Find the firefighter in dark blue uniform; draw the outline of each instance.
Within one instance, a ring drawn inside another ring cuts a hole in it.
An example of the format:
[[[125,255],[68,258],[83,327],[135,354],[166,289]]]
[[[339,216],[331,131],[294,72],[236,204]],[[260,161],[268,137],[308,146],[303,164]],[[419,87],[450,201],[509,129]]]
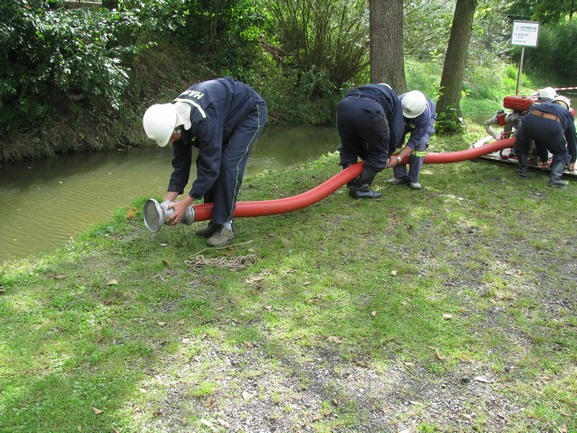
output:
[[[371,190],[370,187],[377,173],[386,168],[388,163],[388,158],[399,144],[404,130],[402,111],[400,103],[396,93],[389,85],[382,83],[364,85],[351,90],[346,95],[337,105],[336,122],[341,144],[339,148],[340,156],[340,164],[344,169],[357,162],[359,158],[365,161],[362,172],[359,177],[348,183],[350,197],[355,198],[377,198],[383,195],[379,192]]]
[[[388,183],[393,185],[408,184],[410,188],[418,190],[422,188],[419,180],[420,172],[429,143],[430,135],[435,132],[434,128],[436,119],[435,104],[420,91],[414,90],[399,96],[403,110],[404,126],[404,136],[409,135],[407,143],[403,147],[403,143],[396,149],[390,164],[393,168],[394,178],[388,180]],[[407,172],[407,166],[399,163],[409,155],[409,169]]]
[[[523,177],[527,175],[529,153],[532,139],[534,141],[537,153],[543,164],[543,168],[551,168],[549,185],[553,187],[563,187],[569,183],[561,179],[566,165],[573,171],[577,153],[577,138],[573,114],[570,110],[570,99],[558,95],[552,102],[536,104],[532,105],[527,114],[522,118],[518,128],[515,144],[515,152],[518,156],[519,170],[519,175]],[[549,164],[549,151],[554,156]]]
[[[257,92],[247,85],[229,77],[225,77],[194,84],[181,94],[172,103],[152,105],[143,116],[143,126],[148,137],[156,141],[160,147],[170,142],[173,146],[172,171],[165,200],[173,202],[167,207],[175,210],[166,223],[176,226],[192,202],[204,197],[204,203],[213,203],[212,219],[207,226],[196,231],[197,235],[208,238],[207,244],[214,247],[225,245],[235,237],[232,226],[233,214],[249,154],[267,121],[267,108],[265,102]],[[192,161],[193,147],[197,147],[196,167],[197,175],[188,194],[182,200],[174,201],[183,192],[188,182]]]

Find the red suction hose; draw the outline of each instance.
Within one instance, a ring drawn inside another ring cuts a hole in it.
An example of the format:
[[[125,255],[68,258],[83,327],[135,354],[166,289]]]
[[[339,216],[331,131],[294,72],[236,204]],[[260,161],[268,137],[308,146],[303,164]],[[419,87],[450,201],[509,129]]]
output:
[[[252,217],[279,214],[298,210],[311,205],[319,201],[337,190],[348,182],[359,176],[365,162],[358,162],[337,174],[323,183],[310,190],[295,196],[280,199],[256,201],[237,202],[233,217]],[[491,143],[461,151],[437,153],[430,153],[425,156],[424,163],[429,164],[448,163],[459,162],[477,158],[483,155],[512,147],[515,140],[510,138],[496,141]],[[212,215],[212,203],[192,205],[194,212],[194,221],[200,221],[209,220]],[[408,164],[408,157],[401,162]]]

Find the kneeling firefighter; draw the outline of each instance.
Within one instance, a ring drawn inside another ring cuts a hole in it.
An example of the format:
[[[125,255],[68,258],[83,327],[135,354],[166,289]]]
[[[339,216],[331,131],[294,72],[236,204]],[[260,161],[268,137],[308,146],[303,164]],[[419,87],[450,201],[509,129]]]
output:
[[[359,177],[348,183],[349,193],[352,198],[377,198],[383,196],[380,192],[369,189],[377,173],[387,168],[388,158],[400,144],[404,134],[404,124],[401,104],[395,91],[387,83],[380,84],[367,84],[351,90],[346,95],[337,105],[336,122],[341,144],[339,148],[340,158],[340,164],[344,169],[358,162],[359,158],[365,161],[363,169]]]

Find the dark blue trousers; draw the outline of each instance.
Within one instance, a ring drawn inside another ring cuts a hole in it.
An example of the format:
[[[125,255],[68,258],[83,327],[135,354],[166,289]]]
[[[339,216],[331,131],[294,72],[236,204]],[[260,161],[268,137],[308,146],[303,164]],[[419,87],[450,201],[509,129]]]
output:
[[[227,142],[223,143],[219,178],[204,196],[204,203],[213,203],[212,223],[221,225],[232,220],[235,207],[249,155],[267,120],[267,108],[263,101],[255,105],[234,131]]]

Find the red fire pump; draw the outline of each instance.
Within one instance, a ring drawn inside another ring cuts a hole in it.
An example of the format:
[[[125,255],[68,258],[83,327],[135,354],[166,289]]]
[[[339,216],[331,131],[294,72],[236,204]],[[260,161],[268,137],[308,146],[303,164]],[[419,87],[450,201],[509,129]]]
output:
[[[522,96],[514,95],[512,96],[506,96],[503,101],[503,107],[512,111],[510,112],[505,112],[504,110],[500,110],[491,118],[485,121],[484,125],[487,132],[496,140],[511,138],[513,133],[513,129],[517,127],[522,117],[533,104],[538,102],[537,96]],[[500,126],[503,128],[502,132],[498,132],[492,127],[496,125]]]

